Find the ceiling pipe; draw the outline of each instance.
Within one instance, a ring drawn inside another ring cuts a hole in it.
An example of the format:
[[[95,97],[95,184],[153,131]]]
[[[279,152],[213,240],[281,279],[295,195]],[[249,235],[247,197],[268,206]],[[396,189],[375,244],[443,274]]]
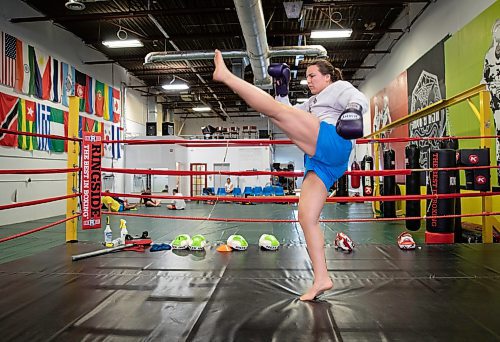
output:
[[[327,52],[325,48],[319,45],[303,46],[285,46],[277,48],[270,48],[267,43],[266,30],[261,0],[234,0],[234,2],[244,37],[247,51],[222,51],[223,58],[248,58],[254,75],[254,84],[259,87],[266,89],[271,89],[273,85],[272,80],[267,72],[270,62],[270,58],[277,57],[303,55],[317,57],[327,57]],[[152,52],[146,55],[144,64],[153,63],[175,61],[204,60],[214,59],[214,51],[197,51],[183,52],[175,51],[173,52]]]
[[[197,77],[206,87],[213,97],[218,103],[221,111],[224,115],[217,112],[212,108],[212,112],[213,111],[223,119],[221,120],[232,119],[227,113],[223,107],[222,102],[218,98],[214,91],[206,84],[206,80],[198,73],[197,73],[195,69],[189,61],[189,59],[183,59],[191,70]],[[154,15],[149,14],[148,17],[156,26],[164,36],[169,42],[172,47],[179,53],[180,49],[178,47],[170,38],[168,34],[157,20],[152,16]],[[184,54],[181,51],[180,54]]]

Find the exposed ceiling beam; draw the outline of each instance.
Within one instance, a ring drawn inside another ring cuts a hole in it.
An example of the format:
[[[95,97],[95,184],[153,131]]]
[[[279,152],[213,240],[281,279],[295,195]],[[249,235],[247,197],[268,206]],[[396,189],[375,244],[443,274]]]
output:
[[[10,18],[11,23],[20,23],[49,21],[63,22],[92,21],[100,21],[126,19],[130,19],[136,17],[145,17],[152,15],[160,17],[164,17],[186,15],[190,15],[228,12],[236,12],[234,6],[228,7],[214,7],[190,9],[186,8],[171,8],[151,10],[130,11],[122,12],[98,13],[68,15],[46,16],[24,17]],[[401,7],[410,3],[428,3],[436,0],[408,0],[404,1],[366,0],[364,1],[334,1],[315,3],[309,1],[305,1],[304,6],[307,8],[320,8],[322,7],[334,9],[347,8],[354,6],[359,7],[373,6],[382,7]],[[263,10],[273,10],[276,6],[263,5]]]

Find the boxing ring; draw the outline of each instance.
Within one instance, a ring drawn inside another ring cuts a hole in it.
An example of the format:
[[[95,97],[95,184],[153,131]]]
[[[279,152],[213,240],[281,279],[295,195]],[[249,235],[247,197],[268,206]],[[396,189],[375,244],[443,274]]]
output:
[[[482,234],[487,243],[499,212],[493,210],[491,199],[499,194],[495,190],[465,193],[347,197],[339,196],[328,199],[321,217],[325,235],[327,265],[335,287],[315,301],[302,302],[297,299],[312,283],[312,273],[297,216],[297,198],[286,196],[245,198],[214,196],[182,196],[189,202],[187,211],[170,211],[154,208],[143,208],[135,212],[103,212],[116,228],[119,218],[126,218],[129,231],[138,234],[147,229],[155,242],[170,242],[178,233],[203,234],[209,242],[204,251],[172,250],[150,252],[122,251],[76,261],[71,260],[72,256],[102,248],[102,229],[77,231],[74,226],[83,213],[72,206],[81,195],[70,175],[67,194],[42,201],[67,201],[69,210],[65,218],[36,226],[24,224],[0,228],[16,233],[0,235],[0,248],[5,254],[17,248],[33,249],[36,242],[29,242],[30,238],[51,232],[59,236],[59,243],[0,264],[0,285],[5,295],[0,298],[1,317],[0,324],[5,340],[109,340],[222,341],[287,341],[484,340],[499,340],[500,332],[496,319],[500,304],[497,294],[500,283],[500,249],[497,244],[439,244],[425,243],[425,225],[413,234],[418,248],[408,251],[400,250],[395,242],[396,235],[406,230],[405,222],[412,219],[422,221],[445,218],[441,216],[374,217],[371,202],[410,200],[422,201],[455,198],[478,198],[483,206],[480,212],[444,216],[448,218],[480,217],[485,223]],[[231,234],[244,234],[250,245],[248,250],[220,253],[215,250]],[[278,143],[274,141],[178,141],[158,140],[154,143],[181,143],[199,146]],[[334,249],[333,239],[337,231],[346,231],[357,245],[352,253]],[[67,169],[23,170],[0,170],[0,174],[56,172],[72,174],[81,170],[69,155]],[[110,169],[101,168],[101,172],[169,174],[180,176],[202,174],[191,171]],[[278,251],[261,250],[255,242],[263,232],[274,234],[281,243]],[[376,176],[409,175],[413,170],[380,170],[376,165],[376,170],[349,171],[353,176]],[[228,175],[280,174],[269,171],[226,171]],[[0,206],[0,210],[40,204],[41,200]],[[388,143],[375,135],[357,143]],[[466,166],[417,171],[422,172],[455,171]],[[480,137],[487,147],[493,139],[485,134]],[[142,195],[111,193],[115,195],[140,199]],[[155,198],[168,200],[175,197],[154,194]],[[146,140],[130,142],[136,144],[147,144]],[[296,173],[284,173],[291,177],[301,176]],[[64,232],[68,243],[61,243]],[[479,168],[493,170],[494,166]]]

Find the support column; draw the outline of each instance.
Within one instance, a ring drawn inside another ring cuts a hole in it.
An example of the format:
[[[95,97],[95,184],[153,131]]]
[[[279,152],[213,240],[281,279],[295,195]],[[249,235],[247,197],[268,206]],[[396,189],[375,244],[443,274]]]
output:
[[[78,138],[79,118],[79,97],[73,96],[69,96],[68,132],[68,137]],[[80,146],[78,141],[68,141],[67,144],[68,148],[67,155],[67,168],[74,168],[79,167],[79,161],[78,159]],[[77,218],[75,218],[66,222],[66,242],[73,242],[77,241]],[[78,192],[79,184],[78,172],[67,173],[67,194],[73,194]],[[66,199],[66,218],[73,216],[77,211],[78,197]]]

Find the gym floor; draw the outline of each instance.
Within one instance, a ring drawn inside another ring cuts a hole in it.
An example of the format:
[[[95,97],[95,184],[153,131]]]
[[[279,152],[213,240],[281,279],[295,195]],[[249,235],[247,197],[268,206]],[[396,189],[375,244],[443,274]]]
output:
[[[412,235],[421,249],[401,251],[394,240],[404,229],[404,223],[374,223],[324,224],[327,263],[335,287],[313,302],[300,302],[297,297],[311,285],[312,275],[300,227],[290,223],[236,223],[138,218],[126,217],[130,234],[140,234],[147,229],[154,242],[168,242],[181,233],[202,233],[210,242],[205,252],[174,251],[144,252],[122,251],[72,262],[70,256],[102,248],[102,230],[78,232],[80,243],[64,244],[64,227],[56,227],[1,244],[0,287],[5,295],[0,298],[0,327],[4,340],[115,340],[126,341],[149,340],[176,341],[371,341],[500,340],[500,328],[496,321],[500,310],[500,249],[497,244],[423,245],[424,228]],[[232,203],[219,203],[215,206],[190,202],[185,211],[168,211],[164,208],[140,208],[137,213],[181,216],[296,219],[296,205],[278,204],[241,205]],[[323,213],[324,218],[370,218],[370,204],[356,204],[328,204]],[[243,235],[251,245],[246,252],[219,253],[215,251],[215,245],[235,233]],[[356,248],[351,254],[333,249],[333,239],[337,231],[344,231],[356,242]],[[275,252],[259,250],[256,242],[262,233],[273,233],[283,245]],[[1,237],[53,222],[57,218],[1,227]],[[118,234],[119,217],[112,215],[111,222],[114,234]]]

